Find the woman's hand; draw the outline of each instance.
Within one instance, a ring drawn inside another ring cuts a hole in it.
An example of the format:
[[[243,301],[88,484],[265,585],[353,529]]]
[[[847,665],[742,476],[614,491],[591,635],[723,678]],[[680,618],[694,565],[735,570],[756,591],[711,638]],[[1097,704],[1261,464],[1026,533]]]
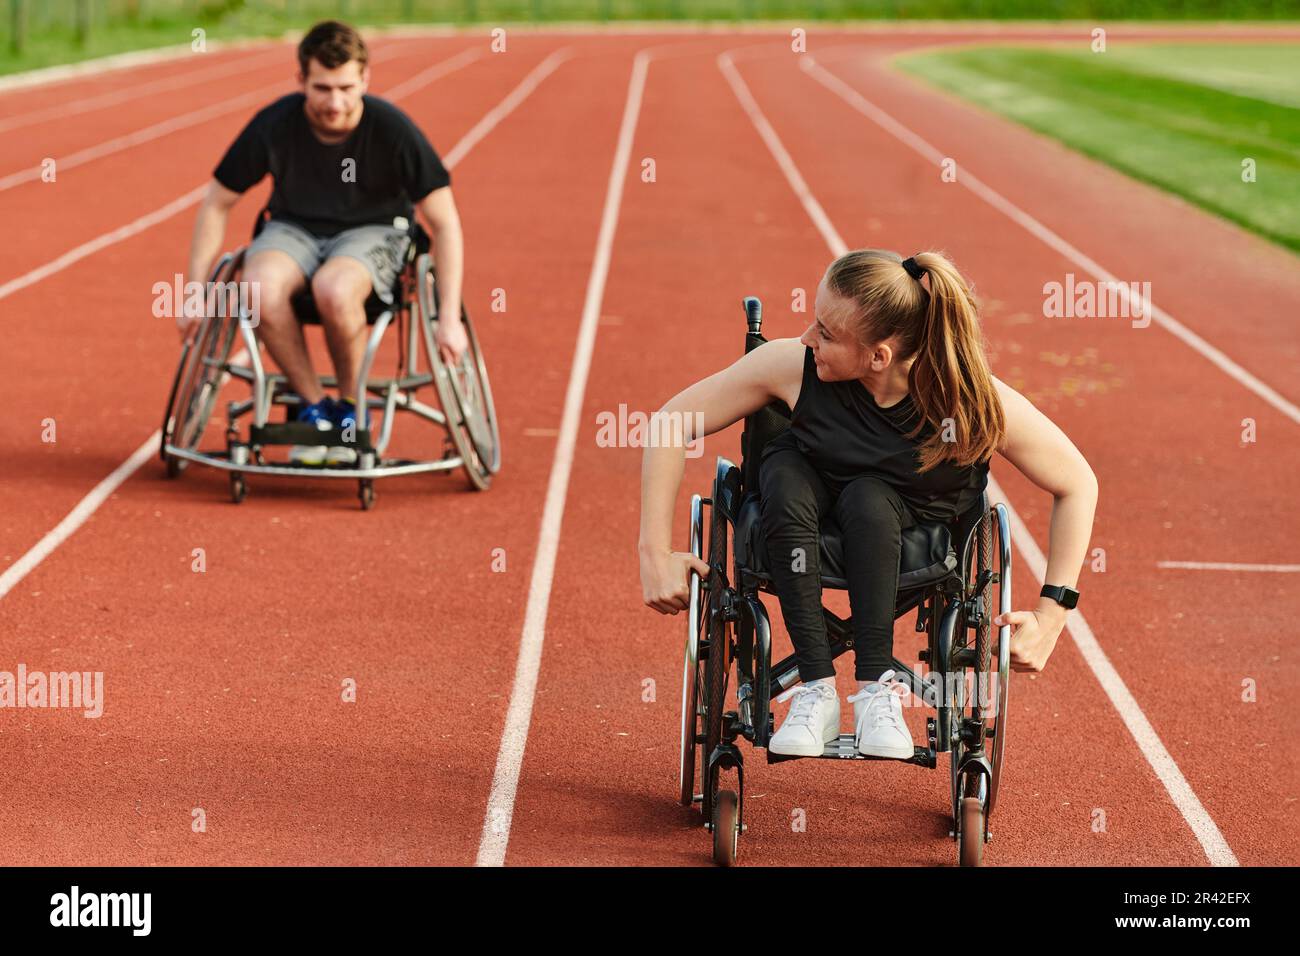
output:
[[[710,569],[707,563],[688,552],[664,551],[642,552],[640,560],[640,574],[645,605],[666,614],[675,614],[689,608],[689,571],[693,568],[703,577],[707,577]]]
[[[1012,671],[1041,672],[1053,651],[1065,622],[1065,609],[1052,601],[1050,606],[1041,606],[1033,611],[1012,611],[993,617],[994,626],[1017,625],[1011,637],[1010,654],[1010,664]]]

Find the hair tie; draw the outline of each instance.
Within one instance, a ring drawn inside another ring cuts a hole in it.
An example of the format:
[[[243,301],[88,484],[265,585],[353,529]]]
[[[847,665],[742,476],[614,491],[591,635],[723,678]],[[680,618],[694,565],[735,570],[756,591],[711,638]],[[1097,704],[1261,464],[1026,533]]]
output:
[[[925,268],[918,264],[914,257],[909,257],[901,261],[902,266],[913,279],[920,281],[925,273]]]

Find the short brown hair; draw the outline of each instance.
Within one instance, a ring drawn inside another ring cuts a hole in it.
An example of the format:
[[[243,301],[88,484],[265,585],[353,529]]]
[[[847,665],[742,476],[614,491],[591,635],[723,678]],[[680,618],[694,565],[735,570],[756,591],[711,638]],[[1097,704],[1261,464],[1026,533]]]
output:
[[[309,60],[315,59],[327,69],[333,69],[353,60],[357,61],[363,70],[368,64],[368,50],[359,33],[352,26],[333,20],[318,23],[311,28],[299,44],[297,54],[301,72],[305,77],[308,73]]]

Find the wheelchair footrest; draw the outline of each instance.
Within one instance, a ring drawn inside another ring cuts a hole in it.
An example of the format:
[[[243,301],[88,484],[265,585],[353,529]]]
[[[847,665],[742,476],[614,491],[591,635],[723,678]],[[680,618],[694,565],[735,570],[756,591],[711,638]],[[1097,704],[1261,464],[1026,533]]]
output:
[[[344,431],[340,429],[322,430],[307,422],[287,422],[283,423],[271,423],[264,426],[250,426],[249,444],[261,446],[296,445],[338,447],[350,447],[359,452],[373,451],[370,440],[371,434],[369,429],[354,429],[351,442],[344,439]]]
[[[817,759],[864,760],[887,760],[910,763],[930,768],[936,767],[936,753],[928,748],[914,746],[913,756],[904,758],[868,756],[857,752],[854,734],[841,734],[834,740],[827,744],[822,754]],[[807,759],[803,757],[772,753],[767,750],[768,763],[776,763],[788,760]]]

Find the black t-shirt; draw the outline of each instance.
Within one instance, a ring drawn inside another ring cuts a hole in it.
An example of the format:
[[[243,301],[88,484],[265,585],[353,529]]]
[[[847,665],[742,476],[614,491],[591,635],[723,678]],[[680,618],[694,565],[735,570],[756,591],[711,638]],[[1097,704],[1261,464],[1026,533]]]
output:
[[[345,141],[332,145],[321,142],[312,131],[303,109],[305,96],[299,92],[282,97],[256,114],[228,149],[213,175],[227,189],[243,193],[270,172],[275,184],[268,206],[272,218],[298,223],[316,236],[329,237],[349,228],[369,224],[393,224],[394,218],[412,219],[413,205],[433,190],[450,185],[450,175],[426,138],[405,113],[385,100],[365,94],[361,122]]]
[[[804,376],[789,431],[765,445],[763,455],[792,441],[819,472],[839,483],[870,475],[883,479],[911,506],[921,520],[949,520],[967,512],[985,489],[989,465],[987,461],[962,468],[946,460],[923,474],[919,473],[919,448],[935,430],[927,424],[913,440],[905,437],[916,425],[919,413],[910,394],[886,409],[879,406],[868,389],[858,379],[824,383],[818,376],[811,348],[805,347]]]

